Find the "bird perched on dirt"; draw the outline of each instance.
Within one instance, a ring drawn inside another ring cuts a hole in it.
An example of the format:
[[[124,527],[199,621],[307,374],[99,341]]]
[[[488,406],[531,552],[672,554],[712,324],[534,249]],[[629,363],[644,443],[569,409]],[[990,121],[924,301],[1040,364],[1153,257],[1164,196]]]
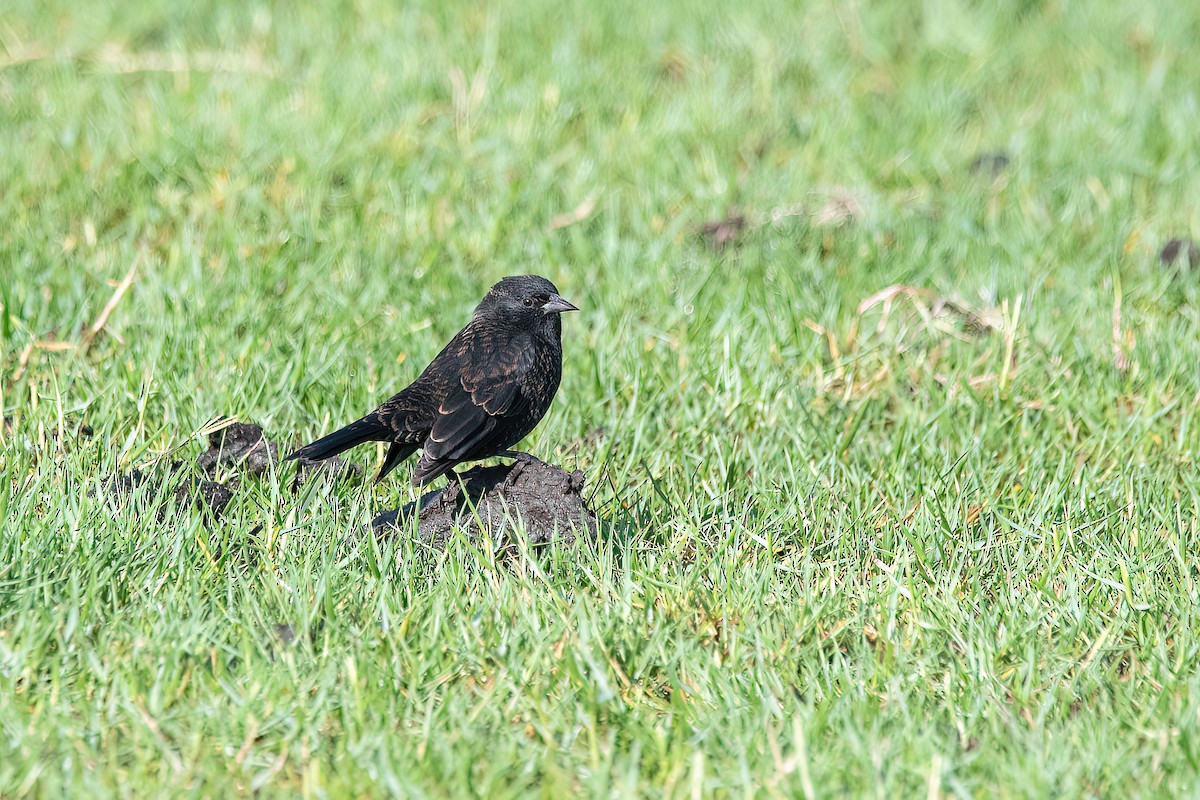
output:
[[[525,455],[506,451],[532,431],[546,413],[560,384],[562,356],[560,313],[579,309],[561,297],[552,282],[535,275],[506,277],[492,287],[477,307],[468,323],[441,351],[412,384],[357,421],[290,454],[288,458],[326,459],[366,441],[390,441],[390,447],[377,478],[377,482],[419,448],[423,450],[411,481],[418,487],[466,462],[503,454],[519,458]]]

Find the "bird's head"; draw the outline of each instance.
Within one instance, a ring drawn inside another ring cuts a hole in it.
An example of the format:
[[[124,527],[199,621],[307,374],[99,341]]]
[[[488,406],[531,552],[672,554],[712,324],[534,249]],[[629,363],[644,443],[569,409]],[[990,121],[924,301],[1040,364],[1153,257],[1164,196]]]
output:
[[[475,316],[500,321],[522,330],[532,330],[557,335],[560,330],[559,315],[564,312],[578,310],[575,306],[560,296],[554,284],[544,278],[535,275],[508,276],[492,287],[476,309]]]

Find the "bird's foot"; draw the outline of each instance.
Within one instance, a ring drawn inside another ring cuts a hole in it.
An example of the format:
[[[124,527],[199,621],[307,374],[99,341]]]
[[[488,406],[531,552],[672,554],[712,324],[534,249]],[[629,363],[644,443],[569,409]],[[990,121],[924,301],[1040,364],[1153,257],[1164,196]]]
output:
[[[445,488],[440,491],[438,497],[439,501],[444,503],[456,500],[459,495],[465,493],[465,485],[459,473],[453,470],[448,470],[445,474],[447,481]]]

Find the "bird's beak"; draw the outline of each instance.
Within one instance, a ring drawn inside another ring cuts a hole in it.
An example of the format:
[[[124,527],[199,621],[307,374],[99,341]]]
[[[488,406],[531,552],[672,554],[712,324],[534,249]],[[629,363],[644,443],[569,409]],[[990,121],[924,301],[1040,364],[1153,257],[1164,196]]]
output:
[[[547,303],[542,306],[544,314],[560,313],[570,311],[578,311],[578,308],[557,294],[551,294]]]

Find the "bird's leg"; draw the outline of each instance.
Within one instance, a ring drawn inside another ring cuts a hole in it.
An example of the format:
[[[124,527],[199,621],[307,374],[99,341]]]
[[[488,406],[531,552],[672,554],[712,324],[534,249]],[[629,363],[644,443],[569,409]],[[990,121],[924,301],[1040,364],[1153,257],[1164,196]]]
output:
[[[446,485],[441,489],[429,494],[436,494],[436,500],[443,505],[456,501],[457,497],[465,493],[465,487],[460,475],[455,470],[448,470],[443,474],[447,481]]]
[[[510,488],[514,483],[526,466],[532,463],[539,462],[539,459],[527,453],[516,451],[504,450],[495,455],[502,457],[514,458],[514,462],[506,476],[503,482],[504,488]]]

